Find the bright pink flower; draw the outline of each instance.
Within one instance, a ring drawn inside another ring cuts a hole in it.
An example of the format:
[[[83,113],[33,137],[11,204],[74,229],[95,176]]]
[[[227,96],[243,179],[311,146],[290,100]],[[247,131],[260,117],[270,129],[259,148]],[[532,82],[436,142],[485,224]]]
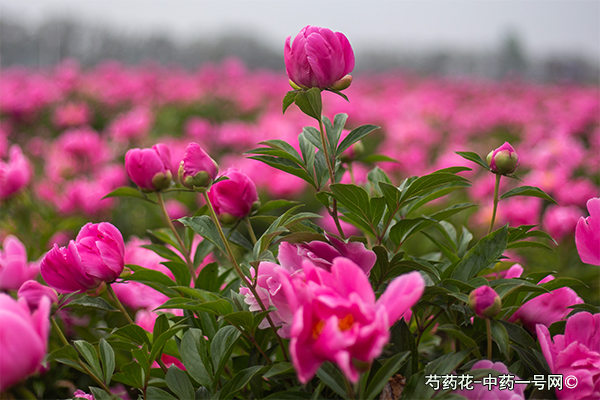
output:
[[[187,148],[183,159],[181,162],[179,169],[179,181],[187,187],[199,186],[200,187],[206,187],[216,178],[218,171],[218,164],[196,143],[190,143]]]
[[[316,87],[323,89],[335,86],[343,78],[353,70],[355,63],[354,53],[346,36],[341,33],[309,25],[302,29],[291,43],[291,35],[286,39],[284,53],[287,74],[290,80],[296,85],[307,88]],[[351,76],[347,85],[341,88],[348,87],[351,81]]]
[[[580,258],[584,263],[596,265],[600,265],[600,198],[593,198],[588,200],[587,207],[590,216],[586,218],[581,217],[578,222],[576,228],[575,240]]]
[[[88,394],[85,392],[79,389],[74,392],[73,397],[76,399],[95,400],[94,396],[92,394]]]
[[[545,229],[555,240],[559,242],[567,236],[573,234],[578,220],[582,215],[582,211],[577,206],[569,206],[563,207],[554,205],[547,208],[544,214],[543,221],[543,225]]]
[[[29,307],[32,311],[38,308],[42,298],[47,297],[53,305],[58,302],[58,296],[57,292],[53,289],[38,282],[33,280],[28,280],[22,284],[18,291],[18,298],[25,298]]]
[[[509,322],[522,321],[523,325],[531,332],[535,332],[536,325],[540,324],[548,327],[553,323],[565,319],[572,309],[568,308],[573,305],[585,303],[574,290],[568,287],[563,287],[554,290],[549,293],[545,293],[525,303],[510,317]],[[540,285],[554,279],[553,275],[549,275],[537,283]]]
[[[465,397],[470,400],[480,400],[484,399],[495,400],[525,400],[524,393],[525,385],[514,384],[513,390],[503,389],[502,391],[499,386],[491,386],[491,390],[482,384],[474,384],[472,390],[458,390],[454,392]],[[487,360],[480,360],[473,365],[470,371],[473,371],[479,369],[493,369],[505,375],[510,374],[505,364],[501,362],[494,362]],[[519,380],[521,379],[515,375],[515,380]]]
[[[496,149],[489,153],[486,160],[489,165],[492,172],[505,175],[512,173],[517,168],[519,159],[517,154],[513,147],[506,141],[502,146]]]
[[[8,162],[0,161],[0,200],[3,200],[18,192],[28,184],[31,178],[32,172],[32,168],[29,162],[22,152],[21,148],[17,145],[12,145],[9,150],[9,157]]]
[[[8,235],[3,242],[3,248],[0,252],[0,289],[5,290],[18,290],[21,285],[26,281],[35,278],[39,272],[39,264],[36,262],[29,263],[27,259],[27,253],[25,248],[18,238],[12,235]]]
[[[103,222],[98,224],[87,223],[80,231],[75,241],[71,241],[67,247],[59,247],[55,245],[46,255],[41,263],[41,273],[45,281],[59,292],[64,293],[90,290],[96,288],[103,282],[110,283],[115,281],[123,271],[124,265],[124,244],[122,236],[118,229],[108,222]]]
[[[306,243],[294,243],[282,242],[279,247],[279,253],[278,258],[282,266],[292,270],[298,270],[302,268],[302,263],[306,260],[310,261],[315,265],[330,271],[333,261],[338,257],[344,257],[349,259],[361,268],[367,276],[376,261],[376,256],[373,251],[366,249],[365,245],[361,242],[345,242],[333,236],[327,235],[329,243],[321,241],[313,241]]]
[[[477,316],[481,318],[492,318],[500,312],[501,308],[501,301],[499,295],[490,287],[486,285],[483,285],[472,291],[469,296],[469,304]]]
[[[54,112],[53,119],[54,124],[60,128],[73,127],[90,123],[90,111],[85,103],[80,103],[70,102],[68,103],[56,108]]]
[[[212,185],[208,193],[209,198],[218,216],[227,220],[239,219],[243,218],[249,214],[254,203],[258,201],[258,196],[255,184],[247,176],[236,169],[231,168],[223,175],[229,179],[220,181]]]
[[[414,272],[398,277],[391,282],[381,297],[377,300],[367,277],[360,267],[348,259],[340,257],[335,259],[330,272],[314,265],[309,261],[304,261],[302,270],[291,274],[284,268],[279,269],[279,278],[290,308],[294,314],[291,332],[290,353],[300,381],[304,383],[311,379],[323,362],[328,361],[335,362],[352,382],[358,382],[359,373],[365,371],[376,357],[380,355],[384,345],[389,341],[389,329],[422,295],[425,285],[420,273]]]
[[[18,382],[37,371],[47,351],[47,345],[49,330],[49,323],[50,301],[46,298],[42,299],[37,310],[31,313],[25,299],[21,299],[17,302],[6,294],[0,293],[0,343],[0,387],[0,392]]]
[[[109,131],[114,139],[120,142],[124,142],[133,139],[139,139],[147,136],[149,132],[154,119],[152,112],[146,108],[142,107],[139,107],[117,117],[111,124],[109,128]]]
[[[167,188],[170,185],[172,177],[170,152],[168,147],[162,144],[158,144],[149,149],[141,149],[137,148],[129,150],[126,154],[125,159],[125,168],[131,180],[139,186],[142,190],[149,191],[154,191]]]
[[[146,308],[149,309],[154,309],[168,300],[167,296],[148,286],[142,283],[133,281],[115,283],[112,287],[120,300],[126,305],[134,309]],[[172,274],[168,268],[160,263],[167,260],[153,251],[140,246],[151,244],[150,240],[144,240],[132,237],[125,246],[124,255],[124,263],[135,265],[161,272],[172,278]]]
[[[562,390],[556,390],[556,395],[559,400],[567,399],[571,400],[590,399],[600,399],[600,314],[591,314],[587,312],[580,312],[570,317],[567,321],[564,335],[556,335],[551,339],[548,329],[542,325],[537,325],[536,330],[542,351],[552,374],[560,374],[564,377],[572,376],[577,379],[576,387],[572,388],[563,385]]]

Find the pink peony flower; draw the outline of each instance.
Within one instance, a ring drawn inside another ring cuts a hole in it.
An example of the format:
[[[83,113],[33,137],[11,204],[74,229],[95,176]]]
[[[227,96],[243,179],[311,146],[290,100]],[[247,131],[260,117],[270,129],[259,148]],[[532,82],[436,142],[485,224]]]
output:
[[[125,156],[125,168],[132,181],[144,191],[154,191],[167,188],[171,183],[172,175],[171,170],[171,161],[169,148],[163,144],[158,144],[149,149],[141,149],[137,148],[129,150]]]
[[[56,304],[58,301],[58,296],[57,292],[53,289],[38,282],[33,280],[28,280],[22,284],[18,291],[18,298],[25,298],[30,310],[34,311],[38,308],[41,302],[42,298],[48,298],[52,304]]]
[[[47,283],[61,293],[84,291],[95,289],[103,282],[110,283],[115,281],[123,271],[124,265],[124,244],[122,236],[118,229],[108,222],[104,222],[97,224],[88,223],[80,231],[75,241],[71,240],[67,247],[59,247],[55,244],[53,248],[47,253],[41,263],[41,275]]]
[[[353,70],[355,62],[353,50],[346,36],[341,33],[309,25],[302,29],[291,43],[291,35],[286,39],[284,53],[287,74],[291,82],[298,86],[306,88],[317,87],[323,89],[333,87],[341,90],[346,88],[350,85],[352,77],[347,75]]]
[[[578,220],[582,215],[581,210],[575,206],[568,206],[564,207],[558,206],[550,206],[545,211],[543,219],[543,225],[546,231],[558,242],[562,241],[566,236],[571,235],[575,232],[575,228]]]
[[[472,291],[469,296],[469,304],[477,316],[481,318],[492,318],[500,312],[501,308],[501,301],[499,295],[490,287],[486,285],[483,285]]]
[[[570,317],[567,321],[564,335],[556,335],[552,339],[547,328],[543,325],[537,325],[536,330],[542,351],[552,374],[560,374],[564,377],[573,376],[577,381],[575,388],[570,388],[563,384],[562,390],[556,390],[556,395],[559,400],[567,399],[571,400],[588,399],[600,399],[600,314],[591,314],[587,312],[580,312]]]
[[[70,102],[56,108],[53,115],[53,121],[56,126],[60,128],[73,127],[90,123],[90,111],[85,103],[80,103]]]
[[[304,383],[311,379],[323,362],[327,361],[336,362],[346,376],[354,383],[358,381],[360,372],[367,370],[373,359],[380,355],[384,345],[389,341],[389,329],[422,295],[425,285],[424,280],[417,271],[398,277],[391,282],[381,297],[377,300],[366,275],[361,268],[349,259],[339,257],[334,260],[330,272],[314,265],[309,261],[302,262],[302,270],[291,274],[284,268],[279,268],[279,278],[288,304],[293,314],[293,322],[291,333],[290,353],[300,381]]]
[[[571,311],[570,306],[585,303],[574,290],[568,287],[563,287],[554,290],[549,293],[545,293],[525,303],[510,317],[509,322],[516,322],[520,320],[527,329],[531,332],[535,332],[536,326],[539,324],[549,327],[552,323],[565,319]],[[537,283],[539,285],[548,282],[554,279],[553,275],[549,275]]]
[[[149,109],[143,107],[139,107],[119,116],[113,121],[108,129],[111,135],[116,141],[123,142],[130,140],[143,138],[147,136],[154,121],[154,117],[152,113]]]
[[[454,392],[465,397],[470,400],[481,400],[485,399],[494,400],[525,400],[524,393],[525,385],[514,384],[513,390],[505,389],[501,390],[499,386],[491,386],[491,390],[482,384],[474,384],[472,390],[458,390]],[[502,373],[503,374],[510,374],[505,364],[501,362],[494,362],[487,360],[480,360],[472,366],[471,371],[479,369],[493,369]],[[515,380],[520,380],[520,378],[515,376]]]
[[[206,187],[216,178],[218,171],[218,164],[196,143],[190,143],[187,148],[183,159],[180,164],[179,171],[179,181],[185,186],[191,188],[195,186]]]
[[[227,221],[231,221],[243,218],[249,214],[254,203],[258,201],[258,197],[256,187],[252,180],[236,169],[230,168],[224,174],[228,179],[217,182],[210,189],[208,193],[209,198],[218,216]]]
[[[21,148],[17,145],[12,145],[9,150],[9,157],[8,162],[0,161],[0,200],[3,200],[18,192],[28,184],[31,178],[32,172],[32,168],[29,162],[22,152]]]
[[[333,261],[338,257],[344,257],[349,259],[361,268],[367,276],[376,261],[376,256],[373,251],[366,249],[365,245],[361,242],[345,242],[333,236],[327,235],[329,243],[321,241],[313,241],[306,243],[294,243],[282,242],[279,247],[279,253],[278,258],[281,264],[289,270],[298,270],[302,268],[302,263],[306,260],[310,261],[315,265],[330,271]]]
[[[49,330],[50,299],[42,298],[37,310],[31,313],[25,299],[16,301],[6,294],[0,293],[0,343],[0,387],[0,393],[9,387],[37,371],[47,351],[47,345]]]
[[[39,272],[39,264],[36,262],[29,263],[27,260],[27,253],[25,248],[18,238],[12,235],[8,235],[3,242],[3,248],[0,252],[0,289],[5,290],[18,290],[25,281],[35,278]]]
[[[600,265],[600,198],[593,198],[588,200],[587,207],[590,216],[586,218],[581,217],[577,223],[575,235],[575,240],[578,252],[581,259],[584,263],[596,265]]]

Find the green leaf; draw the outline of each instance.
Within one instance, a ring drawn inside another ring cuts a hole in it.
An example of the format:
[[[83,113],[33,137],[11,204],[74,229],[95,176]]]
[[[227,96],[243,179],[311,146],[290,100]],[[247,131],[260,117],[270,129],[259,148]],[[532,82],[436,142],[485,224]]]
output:
[[[370,155],[363,157],[359,157],[359,161],[366,163],[385,162],[392,162],[399,163],[399,161],[395,159],[385,155],[379,154],[370,154]]]
[[[313,145],[318,149],[322,151],[323,151],[323,149],[320,132],[319,130],[311,126],[308,126],[303,128],[302,134],[306,139],[309,142]]]
[[[353,144],[360,140],[373,131],[380,128],[380,127],[373,125],[363,125],[351,131],[346,137],[339,145],[336,151],[336,156],[340,155]]]
[[[379,182],[381,182],[386,183],[391,185],[392,183],[390,179],[386,173],[381,169],[379,167],[375,167],[367,174],[367,178],[370,183],[378,190],[383,194],[379,188]]]
[[[191,276],[190,271],[186,264],[181,262],[171,261],[160,262],[165,265],[172,273],[175,278],[177,285],[184,286],[189,286],[191,281]]]
[[[173,396],[164,390],[161,389],[153,386],[149,386],[146,390],[146,395],[148,400],[178,400]]]
[[[91,368],[90,368],[93,373],[97,378],[102,379],[103,376],[99,358],[96,350],[93,345],[83,340],[77,340],[73,342],[73,343],[76,348]]]
[[[114,372],[115,366],[115,355],[114,351],[108,342],[103,338],[99,341],[100,358],[102,362],[104,377],[104,382],[108,385],[110,384],[111,378]]]
[[[150,346],[151,344],[148,334],[144,329],[139,326],[135,324],[130,324],[123,327],[114,329],[112,335],[120,336],[131,340],[137,344],[142,345],[145,343]]]
[[[536,197],[541,198],[557,205],[556,201],[541,189],[536,187],[530,186],[521,186],[508,191],[499,198],[502,200],[512,197],[517,196],[523,196]]]
[[[130,187],[121,187],[114,190],[102,198],[103,199],[114,197],[132,197],[140,199],[154,204],[159,204],[154,201],[148,198],[146,194],[143,193],[137,189]]]
[[[81,366],[79,364],[79,355],[75,349],[70,345],[66,345],[48,354],[46,358],[47,362],[53,361],[57,361],[85,373]]]
[[[377,372],[367,387],[365,394],[365,399],[370,400],[374,399],[383,389],[390,379],[398,370],[404,362],[406,362],[407,358],[410,353],[409,351],[405,351],[405,352],[397,354],[387,360]]]
[[[500,349],[504,356],[508,359],[509,355],[509,346],[508,348],[509,341],[509,337],[508,333],[503,324],[498,321],[494,319],[490,319],[491,325],[491,330],[492,336],[498,345]]]
[[[113,380],[117,381],[136,388],[142,388],[146,386],[145,381],[146,375],[144,370],[138,362],[133,361],[133,362],[126,364],[121,367],[121,372],[113,374]]]
[[[255,213],[259,215],[261,214],[265,214],[270,211],[280,208],[289,207],[299,204],[299,202],[280,199],[281,200],[272,200],[262,205],[258,209]]]
[[[505,329],[510,340],[516,345],[526,348],[533,348],[536,346],[536,342],[528,332],[524,329],[518,325],[506,321],[498,320],[498,321]]]
[[[103,299],[99,297],[91,297],[86,295],[78,299],[73,300],[63,306],[64,307],[76,307],[95,308],[100,310],[114,312],[119,311],[113,307],[107,302]]]
[[[368,222],[371,220],[370,205],[370,201],[368,193],[362,188],[358,186],[350,184],[332,184],[331,189],[335,197],[343,206],[363,220]]]
[[[321,366],[317,372],[317,377],[322,381],[336,393],[340,396],[347,400],[348,394],[345,389],[345,378],[341,373],[333,364],[329,362],[324,362]]]
[[[178,221],[192,229],[195,232],[215,245],[220,250],[225,253],[225,247],[221,239],[217,229],[212,220],[208,215],[202,215],[204,216],[190,217],[185,217],[178,219]]]
[[[443,331],[447,333],[457,339],[462,343],[468,348],[474,348],[474,351],[477,358],[483,358],[480,352],[477,344],[474,339],[473,339],[463,332],[457,325],[451,324],[445,324],[438,327],[438,329]]]
[[[211,292],[219,292],[220,287],[222,283],[224,276],[219,276],[219,267],[217,262],[213,262],[203,267],[200,272],[195,282],[195,288],[202,289]]]
[[[122,399],[118,396],[113,394],[112,395],[107,392],[104,390],[96,387],[90,386],[89,387],[90,391],[93,396],[95,400],[118,400]]]
[[[445,172],[435,172],[430,174],[419,177],[415,179],[406,186],[402,192],[400,203],[403,203],[415,197],[426,195],[434,191],[434,189],[440,186],[455,183],[468,183],[467,179],[461,176]]]
[[[226,320],[231,324],[239,327],[243,327],[247,332],[252,332],[254,327],[254,322],[253,313],[249,311],[237,311],[221,317]]]
[[[321,89],[317,88],[311,88],[311,89],[300,91],[298,91],[294,100],[295,104],[299,107],[301,111],[307,115],[320,121],[321,119],[322,110]]]
[[[465,256],[458,264],[452,273],[452,277],[456,279],[464,282],[475,276],[482,270],[488,268],[495,263],[505,250],[507,245],[508,225],[491,233],[480,240]]]
[[[160,256],[169,260],[180,262],[182,262],[181,257],[172,250],[161,244],[149,244],[139,246],[153,251]]]
[[[195,394],[194,389],[186,373],[178,368],[174,365],[171,365],[166,375],[165,380],[169,389],[173,391],[177,395],[179,399],[184,400],[195,399]]]
[[[490,168],[488,164],[476,153],[472,152],[454,152],[464,158],[477,164],[484,168],[484,169],[489,170]]]
[[[172,338],[177,332],[186,327],[185,325],[176,325],[165,331],[156,337],[152,336],[154,340],[150,354],[150,361],[154,361],[158,359],[164,348],[168,340]]]
[[[286,111],[289,106],[294,103],[296,97],[299,91],[293,90],[292,91],[288,91],[284,97],[283,102],[283,113],[284,115]]]
[[[236,393],[245,387],[256,374],[264,368],[263,366],[253,366],[243,370],[239,372],[228,382],[223,387],[219,393],[219,399],[233,399]]]
[[[202,332],[198,329],[189,329],[183,336],[180,349],[180,353],[182,357],[182,362],[193,379],[203,386],[208,387],[212,387],[212,366],[209,359],[207,349],[206,340]]]
[[[134,273],[125,279],[123,280],[135,281],[150,284],[148,283],[153,283],[161,285],[168,287],[176,286],[175,282],[165,274],[161,272],[139,266],[129,264],[127,265]]]
[[[210,352],[215,372],[213,381],[218,382],[221,374],[234,348],[235,344],[241,335],[241,333],[233,326],[226,326],[218,330],[211,343]]]
[[[299,166],[295,163],[291,161],[284,158],[280,158],[269,156],[260,155],[258,156],[253,156],[248,158],[260,161],[272,167],[288,173],[292,175],[296,176],[305,181],[315,188],[317,187],[312,177],[307,173],[305,169]]]

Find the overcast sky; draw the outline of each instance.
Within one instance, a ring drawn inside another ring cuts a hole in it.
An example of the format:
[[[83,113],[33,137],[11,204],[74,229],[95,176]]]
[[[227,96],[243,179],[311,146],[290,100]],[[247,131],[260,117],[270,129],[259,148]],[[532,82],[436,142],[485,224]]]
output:
[[[0,0],[0,18],[7,18],[24,22],[34,27],[50,17],[72,17],[87,24],[105,26],[128,35],[145,35],[156,32],[182,40],[191,40],[198,37],[213,38],[232,32],[255,35],[270,46],[282,49],[286,36],[294,35],[305,25],[316,25],[343,32],[358,51],[370,48],[389,49],[424,49],[429,50],[449,47],[462,50],[476,50],[495,49],[510,30],[518,34],[525,51],[532,56],[545,56],[560,53],[586,56],[598,61],[600,57],[600,0],[511,0],[489,1],[428,0],[398,1],[365,0],[359,1],[327,0],[314,1],[268,0],[187,0]]]

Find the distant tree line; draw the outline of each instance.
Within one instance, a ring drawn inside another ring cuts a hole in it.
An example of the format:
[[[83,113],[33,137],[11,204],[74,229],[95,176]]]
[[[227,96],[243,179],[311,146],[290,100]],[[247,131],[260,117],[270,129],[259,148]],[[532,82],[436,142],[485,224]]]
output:
[[[128,64],[137,64],[146,60],[153,60],[162,64],[176,64],[190,69],[209,61],[219,61],[231,55],[243,60],[249,68],[264,68],[281,71],[284,67],[282,51],[277,51],[263,44],[252,35],[234,34],[210,41],[200,38],[184,43],[176,41],[162,34],[146,36],[125,36],[100,26],[87,26],[71,20],[49,20],[33,30],[4,17],[0,21],[0,66],[24,65],[29,67],[53,65],[66,58],[75,58],[85,67],[93,66],[107,59],[113,59]],[[408,50],[395,52],[374,50],[357,54],[357,70],[379,71],[397,69],[424,75],[436,75],[456,77],[482,77],[492,79],[500,79],[510,77],[546,82],[598,83],[600,75],[599,61],[571,55],[558,55],[541,59],[532,59],[526,55],[517,34],[509,32],[497,47],[485,52],[468,52],[452,49],[413,51]]]

